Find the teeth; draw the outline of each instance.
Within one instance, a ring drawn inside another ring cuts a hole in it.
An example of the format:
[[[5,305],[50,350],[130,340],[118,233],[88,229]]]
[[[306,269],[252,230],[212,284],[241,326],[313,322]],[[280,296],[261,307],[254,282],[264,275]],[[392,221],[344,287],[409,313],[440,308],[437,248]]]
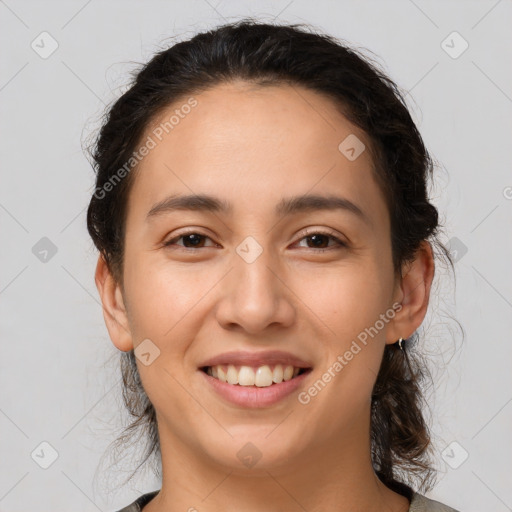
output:
[[[265,365],[255,368],[248,366],[241,366],[238,368],[231,364],[227,366],[219,365],[207,368],[207,374],[221,381],[234,385],[249,386],[266,387],[270,386],[274,383],[279,383],[290,380],[298,375],[300,368],[295,368],[291,365],[285,366],[279,364],[274,366],[273,369],[269,365]]]
[[[258,387],[265,387],[269,386],[273,384],[273,373],[269,366],[265,365],[258,368],[255,374],[254,384]],[[252,368],[245,367],[252,373],[253,373]],[[242,373],[242,368],[240,373]]]
[[[228,368],[226,375],[227,381],[230,384],[238,384],[238,377],[239,377],[238,373],[233,365],[229,365]]]

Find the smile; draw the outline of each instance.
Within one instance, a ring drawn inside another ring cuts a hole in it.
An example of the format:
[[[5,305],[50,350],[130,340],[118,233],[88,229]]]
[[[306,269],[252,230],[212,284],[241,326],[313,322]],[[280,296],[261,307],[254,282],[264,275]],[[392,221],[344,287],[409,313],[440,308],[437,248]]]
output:
[[[260,366],[256,368],[247,366],[233,367],[230,372],[229,366],[217,365],[212,367],[201,367],[197,373],[203,378],[207,388],[213,391],[215,395],[230,403],[242,408],[267,408],[277,404],[297,392],[305,385],[305,381],[312,372],[312,368],[297,368],[293,366],[271,365]],[[232,381],[241,379],[242,383],[238,382],[233,384],[222,380],[218,376],[228,379],[228,374]],[[276,374],[276,380],[282,379],[279,383],[272,380]],[[264,383],[258,387],[255,382]],[[212,375],[216,369],[217,376]],[[248,382],[254,382],[254,384],[245,384]],[[273,376],[270,382],[270,375]]]
[[[245,365],[238,366],[231,364],[227,365],[218,365],[201,368],[202,370],[210,376],[222,382],[234,385],[250,387],[250,386],[263,387],[267,387],[290,380],[307,371],[307,368],[301,368],[290,365],[283,365],[279,364],[271,365],[262,365],[258,367],[245,366]]]

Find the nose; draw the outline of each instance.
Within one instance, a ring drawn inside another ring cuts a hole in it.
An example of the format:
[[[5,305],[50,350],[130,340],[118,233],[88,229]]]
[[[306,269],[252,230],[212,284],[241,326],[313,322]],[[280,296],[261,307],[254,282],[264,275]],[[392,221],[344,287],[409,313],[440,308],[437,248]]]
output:
[[[216,316],[219,323],[223,328],[231,330],[238,329],[251,334],[257,334],[263,332],[272,326],[277,329],[288,327],[294,323],[296,313],[293,301],[293,295],[284,270],[278,264],[272,263],[267,255],[269,251],[264,251],[256,260],[249,263],[237,255],[234,259],[234,267],[226,276],[221,297],[216,310]]]

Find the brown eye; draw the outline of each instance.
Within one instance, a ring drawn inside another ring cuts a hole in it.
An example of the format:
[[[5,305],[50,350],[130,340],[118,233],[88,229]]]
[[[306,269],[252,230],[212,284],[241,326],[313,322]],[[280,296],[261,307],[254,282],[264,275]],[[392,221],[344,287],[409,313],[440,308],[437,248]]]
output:
[[[342,242],[339,238],[328,232],[317,231],[312,231],[299,240],[307,240],[308,245],[306,248],[314,250],[316,252],[320,252],[348,247],[346,243]],[[209,247],[204,245],[207,240],[211,240],[209,236],[196,232],[188,232],[175,237],[169,240],[163,244],[164,247],[173,248],[173,246],[187,250],[189,249],[204,248]],[[183,244],[175,243],[183,238]],[[330,241],[335,243],[329,246]],[[211,247],[215,245],[214,244],[209,246]]]
[[[304,240],[311,241],[311,245],[306,248],[316,250],[316,252],[321,252],[334,249],[338,249],[343,247],[347,247],[349,246],[331,233],[319,231],[317,232],[311,232],[306,234],[300,241]],[[335,242],[333,246],[329,247],[325,244],[328,244],[331,239]]]
[[[183,245],[179,244],[175,244],[179,247],[183,247],[186,249],[203,248],[203,244],[205,240],[210,238],[205,235],[195,232],[190,232],[188,233],[184,233],[162,244],[166,247],[170,247],[174,245],[176,241],[183,239]]]

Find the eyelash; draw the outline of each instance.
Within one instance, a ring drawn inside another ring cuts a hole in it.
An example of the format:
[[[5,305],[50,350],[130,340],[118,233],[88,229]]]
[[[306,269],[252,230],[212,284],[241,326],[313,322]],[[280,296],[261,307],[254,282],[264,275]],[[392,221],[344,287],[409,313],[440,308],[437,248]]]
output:
[[[312,230],[305,233],[299,240],[299,242],[314,235],[320,235],[325,236],[335,241],[338,247],[322,248],[306,248],[317,252],[323,252],[338,249],[347,248],[349,245],[342,241],[332,233],[327,231],[322,231]],[[212,239],[208,236],[196,231],[188,231],[166,242],[164,242],[163,246],[169,248],[173,245],[175,241],[190,235],[198,235],[207,238]],[[182,247],[180,245],[180,249],[176,250],[194,251],[194,248]]]

